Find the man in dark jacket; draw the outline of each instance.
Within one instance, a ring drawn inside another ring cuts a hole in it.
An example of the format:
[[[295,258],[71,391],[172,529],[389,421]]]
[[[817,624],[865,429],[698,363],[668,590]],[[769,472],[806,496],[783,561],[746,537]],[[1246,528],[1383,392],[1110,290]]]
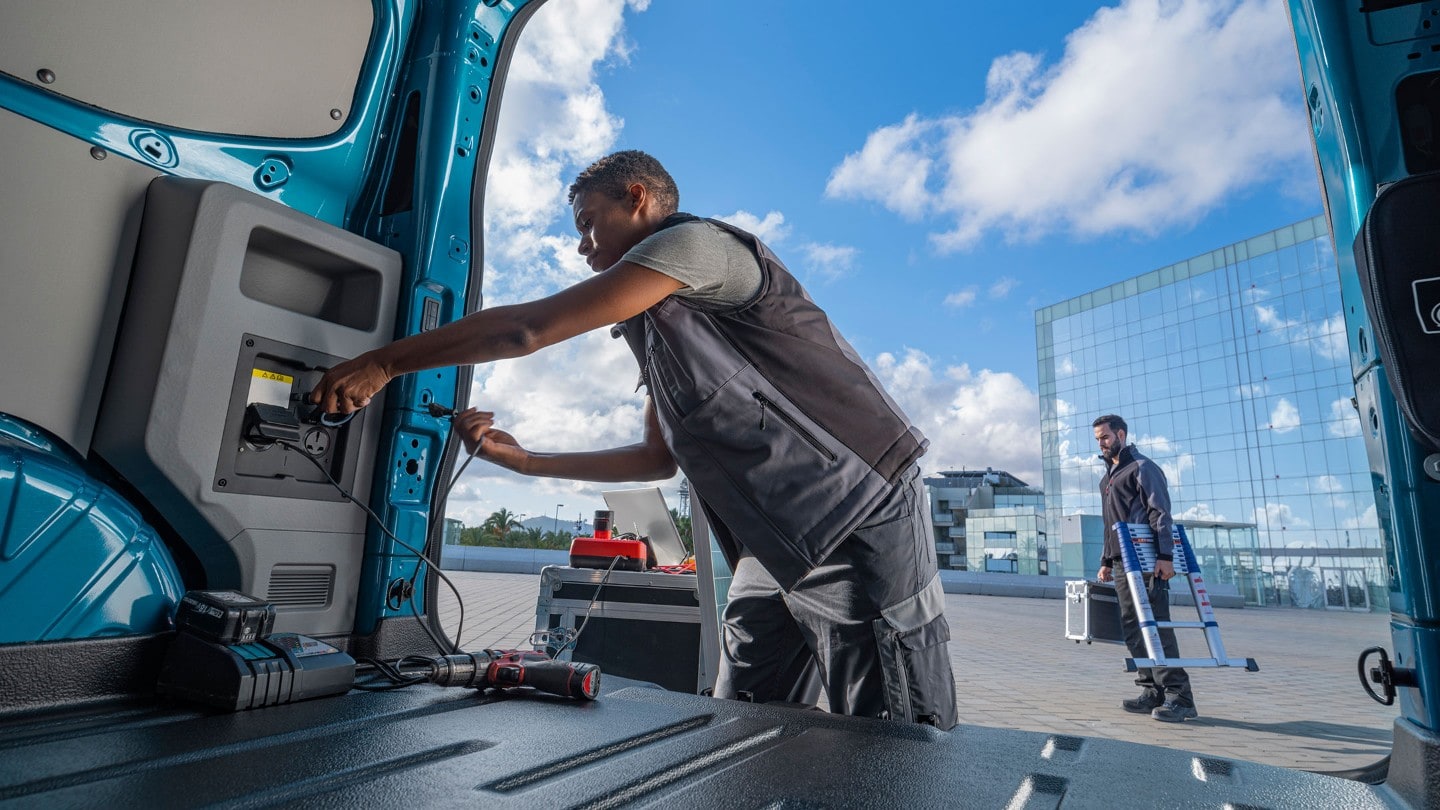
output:
[[[1107,469],[1100,482],[1105,535],[1098,580],[1115,583],[1126,645],[1133,658],[1148,658],[1129,582],[1125,576],[1114,577],[1114,568],[1121,563],[1120,539],[1114,527],[1117,522],[1148,524],[1155,539],[1157,561],[1153,572],[1143,575],[1148,598],[1156,622],[1170,621],[1168,580],[1174,576],[1171,513],[1166,479],[1160,467],[1126,443],[1128,428],[1124,418],[1107,414],[1093,421],[1094,434]],[[1158,721],[1181,722],[1198,716],[1187,672],[1177,667],[1140,668],[1135,682],[1143,689],[1139,698],[1122,700],[1124,710],[1135,713],[1148,713]],[[1158,630],[1166,659],[1178,658],[1179,652],[1173,629]]]
[[[595,481],[659,480],[673,476],[678,465],[691,482],[734,571],[725,614],[724,648],[715,695],[764,701],[790,699],[810,657],[818,664],[832,712],[952,727],[956,721],[954,684],[948,656],[949,632],[916,462],[927,443],[776,256],[756,237],[725,223],[678,213],[679,192],[672,178],[655,158],[634,150],[607,155],[580,174],[569,190],[580,253],[596,275],[543,300],[479,311],[438,329],[410,337],[333,367],[311,395],[328,412],[350,413],[401,373],[526,355],[593,329],[617,324],[638,359],[646,393],[642,441],[623,447],[581,453],[534,453],[494,425],[493,413],[468,409],[454,421],[470,452],[521,474]]]

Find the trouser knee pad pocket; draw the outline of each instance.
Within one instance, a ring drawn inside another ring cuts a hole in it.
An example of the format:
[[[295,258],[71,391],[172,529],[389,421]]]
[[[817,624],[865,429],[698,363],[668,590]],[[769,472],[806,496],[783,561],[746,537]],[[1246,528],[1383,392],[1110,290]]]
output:
[[[886,709],[890,718],[904,722],[922,722],[943,729],[950,729],[957,721],[953,678],[948,653],[949,629],[943,614],[914,630],[898,631],[883,618],[873,622],[884,683]]]

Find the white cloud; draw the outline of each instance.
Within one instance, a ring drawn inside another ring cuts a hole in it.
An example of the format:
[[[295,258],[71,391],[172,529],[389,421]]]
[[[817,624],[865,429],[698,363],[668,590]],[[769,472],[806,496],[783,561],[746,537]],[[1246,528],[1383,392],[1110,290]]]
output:
[[[1187,483],[1190,473],[1194,471],[1196,464],[1195,456],[1191,453],[1181,451],[1180,445],[1164,435],[1155,435],[1143,434],[1133,439],[1133,444],[1160,466],[1166,477],[1168,486],[1178,488]]]
[[[1298,428],[1301,423],[1300,415],[1297,407],[1286,398],[1282,397],[1277,403],[1271,414],[1269,427],[1276,432],[1283,434]]]
[[[988,370],[974,372],[966,365],[937,369],[928,354],[908,348],[901,357],[885,352],[875,359],[874,370],[886,389],[931,442],[930,450],[920,463],[927,470],[1001,468],[1038,487],[1040,483],[1040,458],[1038,398],[1016,375]]]
[[[926,188],[933,159],[925,153],[938,150],[925,140],[944,133],[947,124],[921,121],[917,114],[911,114],[900,124],[883,127],[869,135],[861,152],[849,155],[833,173],[826,186],[826,194],[831,197],[873,199],[907,219],[916,220],[937,204],[933,194]]]
[[[559,0],[541,9],[525,27],[519,49],[514,56],[508,81],[519,79],[561,88],[585,86],[593,81],[597,62],[610,55],[625,61],[632,47],[624,39],[622,12],[628,7],[636,11],[645,11],[650,0]]]
[[[718,215],[713,218],[727,222],[755,235],[768,245],[773,247],[784,241],[789,234],[790,229],[782,212],[772,210],[762,218],[742,209],[728,215]]]
[[[586,278],[590,272],[575,253],[576,243],[566,201],[568,185],[576,172],[613,148],[624,122],[607,110],[605,98],[597,82],[597,70],[609,60],[626,61],[631,48],[624,39],[623,16],[626,9],[645,10],[648,0],[554,0],[541,8],[523,30],[507,79],[494,149],[490,162],[485,203],[486,304],[524,300],[547,294]]]
[[[1338,477],[1332,475],[1324,474],[1313,479],[1313,491],[1321,493],[1335,493],[1344,491],[1344,486]]]
[[[860,150],[847,156],[833,171],[825,192],[831,197],[874,201],[910,220],[930,215],[953,223],[932,238],[941,250],[968,248],[992,230],[1020,239],[1059,229],[1090,236],[1120,231],[1147,233],[1193,221],[1239,190],[1294,175],[1311,174],[1305,114],[1295,89],[1295,50],[1281,0],[1124,0],[1116,7],[1103,8],[1067,37],[1063,54],[1051,65],[1038,54],[1014,53],[993,60],[986,84],[986,101],[964,114],[927,118],[915,114],[871,133]]]
[[[625,11],[645,11],[649,0],[550,0],[536,14],[523,31],[508,76],[487,183],[485,207],[485,306],[544,296],[591,276],[578,254],[566,199],[568,184],[579,170],[614,148],[624,122],[608,110],[597,76],[607,63],[627,61],[631,48],[624,35]],[[470,402],[496,414],[497,426],[514,434],[523,445],[535,450],[588,450],[633,443],[643,435],[641,395],[631,393],[638,371],[624,344],[600,330],[529,357],[478,367]],[[586,511],[603,506],[599,493],[606,485],[522,477],[477,460],[470,464],[449,500],[447,514],[476,524],[498,508],[548,515],[558,502]],[[761,223],[783,224],[783,216],[772,212]]]
[[[1280,503],[1267,503],[1262,507],[1254,508],[1252,519],[1261,529],[1277,530],[1288,527],[1302,527],[1310,525],[1307,521],[1297,514],[1288,504]]]
[[[1256,305],[1255,310],[1257,323],[1266,330],[1284,332],[1299,325],[1298,321],[1286,319],[1280,316],[1276,307],[1264,305]]]
[[[855,247],[829,244],[807,243],[801,247],[805,267],[826,281],[833,281],[847,275],[853,268],[858,251]]]
[[[1358,518],[1347,519],[1342,524],[1342,529],[1352,530],[1379,529],[1377,508],[1372,504],[1364,510]]]
[[[1311,334],[1316,342],[1316,350],[1322,357],[1334,361],[1344,360],[1348,358],[1348,350],[1347,335],[1342,313],[1335,313],[1317,326],[1312,328]]]
[[[470,400],[473,406],[495,413],[496,427],[513,435],[524,448],[541,452],[585,451],[623,446],[639,441],[643,435],[643,393],[632,392],[638,379],[638,366],[623,340],[611,338],[603,328],[524,357],[477,367]],[[487,499],[493,491],[524,487],[541,502],[557,499],[567,503],[579,503],[581,498],[600,503],[603,490],[627,487],[621,485],[534,478],[515,474],[478,459],[467,467],[450,512],[464,510],[470,500]],[[518,512],[528,508],[519,500],[485,506],[482,517],[502,505]],[[677,480],[664,485],[679,485]]]
[[[1257,305],[1254,309],[1257,323],[1265,329],[1274,333],[1282,340],[1300,342],[1310,342],[1315,352],[1325,359],[1333,361],[1345,360],[1348,356],[1347,335],[1342,313],[1337,312],[1320,321],[1286,319],[1280,316],[1276,308],[1271,306]]]
[[[1177,489],[1189,483],[1190,473],[1194,471],[1196,464],[1194,454],[1184,453],[1171,459],[1162,460],[1156,459],[1166,477],[1168,485],[1173,489]]]
[[[1060,442],[1058,453],[1061,468],[1093,468],[1097,479],[1103,471],[1103,462],[1089,441],[1073,442],[1076,446],[1072,453],[1072,441],[1067,439]]]
[[[808,242],[798,246],[803,265],[790,265],[792,270],[804,269],[820,277],[821,281],[833,281],[848,275],[854,267],[859,250],[852,246]],[[789,238],[791,231],[782,212],[771,210],[763,218],[743,209],[728,215],[717,215],[716,218],[734,225],[755,235],[772,248]]]
[[[1349,398],[1341,398],[1333,401],[1330,405],[1330,419],[1326,429],[1332,437],[1343,438],[1360,436],[1362,432],[1362,425],[1357,411]]]
[[[989,287],[988,293],[990,298],[995,299],[1003,299],[1020,284],[1019,280],[1006,276],[998,279]]]
[[[943,302],[946,307],[955,308],[957,309],[967,307],[975,303],[978,295],[977,289],[973,286],[947,295]]]
[[[1187,523],[1222,522],[1230,522],[1223,514],[1214,512],[1209,503],[1198,503],[1173,516],[1176,520]]]

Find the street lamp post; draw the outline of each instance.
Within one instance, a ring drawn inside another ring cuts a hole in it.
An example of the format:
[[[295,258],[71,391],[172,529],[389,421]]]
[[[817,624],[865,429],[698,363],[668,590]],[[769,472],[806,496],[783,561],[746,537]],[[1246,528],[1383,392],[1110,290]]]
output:
[[[563,507],[563,504],[557,504],[555,515],[554,528],[554,533],[558,538],[558,518],[560,509]]]

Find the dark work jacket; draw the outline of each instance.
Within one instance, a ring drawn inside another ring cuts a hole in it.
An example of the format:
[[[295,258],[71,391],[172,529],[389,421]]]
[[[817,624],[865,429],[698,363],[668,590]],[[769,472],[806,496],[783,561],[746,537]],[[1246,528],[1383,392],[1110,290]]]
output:
[[[928,442],[884,391],[867,366],[778,259],[757,237],[727,223],[709,220],[742,241],[758,257],[762,281],[755,297],[741,306],[718,310],[672,295],[615,329],[625,336],[642,368],[641,384],[650,390],[665,443],[694,488],[733,567],[743,544],[786,591],[821,562],[888,496],[895,481],[924,451]],[[686,213],[667,217],[661,228],[699,219]]]
[[[1105,533],[1101,566],[1118,567],[1121,555],[1118,534],[1113,526],[1118,522],[1148,524],[1155,534],[1157,559],[1170,560],[1173,556],[1171,543],[1167,542],[1172,535],[1172,518],[1166,478],[1160,467],[1130,445],[1122,449],[1117,463],[1112,466],[1106,461],[1107,471],[1101,479],[1100,486]]]

